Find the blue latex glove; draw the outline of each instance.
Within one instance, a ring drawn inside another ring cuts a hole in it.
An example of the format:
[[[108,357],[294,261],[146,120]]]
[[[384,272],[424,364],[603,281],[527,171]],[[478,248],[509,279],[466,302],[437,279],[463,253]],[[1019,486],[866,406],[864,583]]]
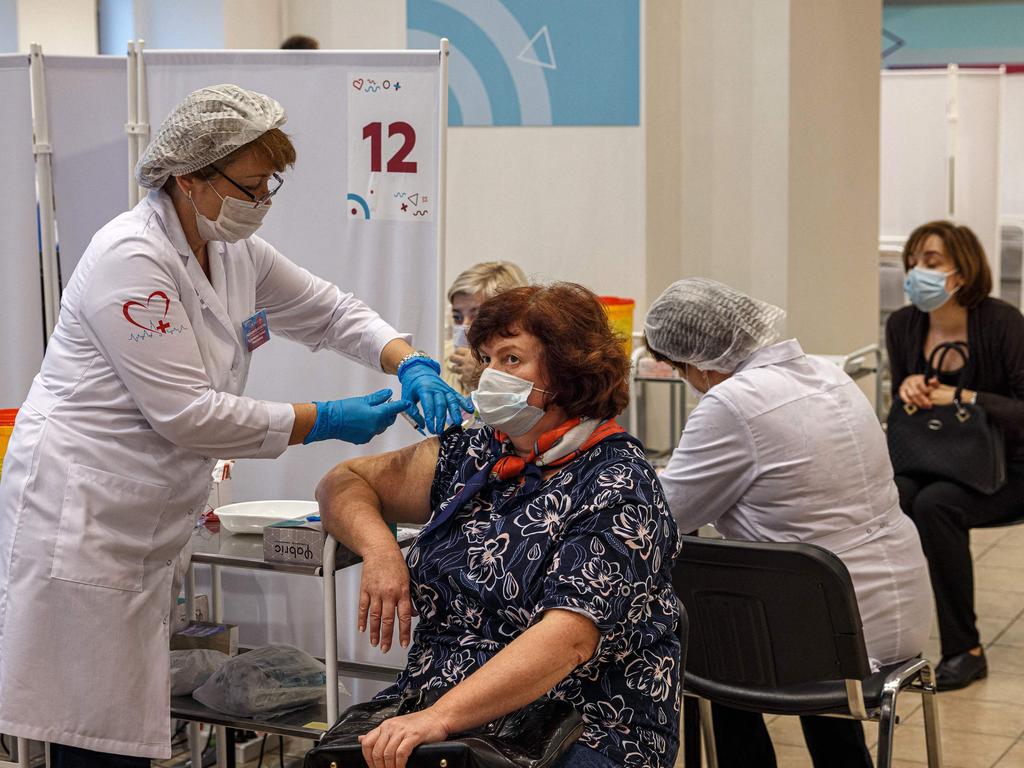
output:
[[[384,431],[393,424],[398,414],[412,406],[407,400],[389,401],[393,394],[391,389],[383,389],[368,395],[324,402],[316,401],[317,411],[316,421],[303,443],[307,444],[325,439],[337,439],[356,444],[363,444]]]
[[[414,403],[409,412],[420,427],[426,426],[432,434],[439,434],[444,431],[447,423],[458,424],[462,423],[462,412],[467,402],[439,377],[440,365],[435,361],[426,357],[415,357],[410,359],[400,367],[398,374],[402,387],[402,399]],[[415,408],[415,404],[419,404],[422,414]]]

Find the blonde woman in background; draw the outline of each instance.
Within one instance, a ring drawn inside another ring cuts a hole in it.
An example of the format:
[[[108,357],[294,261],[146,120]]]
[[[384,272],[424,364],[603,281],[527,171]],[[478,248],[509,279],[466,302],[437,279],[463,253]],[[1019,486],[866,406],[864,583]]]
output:
[[[452,284],[447,295],[451,308],[452,337],[446,343],[444,353],[446,364],[442,375],[445,382],[465,396],[475,389],[482,368],[468,347],[467,332],[475,317],[478,309],[483,302],[495,295],[509,289],[528,285],[528,281],[522,269],[514,263],[503,261],[479,263],[461,272]]]

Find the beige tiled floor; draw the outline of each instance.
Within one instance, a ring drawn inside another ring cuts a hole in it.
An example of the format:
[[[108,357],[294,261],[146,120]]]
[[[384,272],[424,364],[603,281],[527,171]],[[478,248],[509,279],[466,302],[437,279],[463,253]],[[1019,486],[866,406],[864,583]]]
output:
[[[1014,527],[972,531],[972,546],[976,567],[976,609],[989,663],[989,677],[963,690],[939,694],[939,710],[945,768],[1024,768],[1024,529],[1023,525]],[[899,702],[901,723],[895,732],[894,768],[919,768],[926,763],[922,714],[919,699],[907,693]],[[769,729],[775,744],[779,768],[810,768],[811,762],[804,745],[798,719],[789,717],[769,718]],[[938,639],[934,630],[925,654],[934,661],[938,659]],[[874,751],[878,728],[873,724],[865,724],[868,741]]]

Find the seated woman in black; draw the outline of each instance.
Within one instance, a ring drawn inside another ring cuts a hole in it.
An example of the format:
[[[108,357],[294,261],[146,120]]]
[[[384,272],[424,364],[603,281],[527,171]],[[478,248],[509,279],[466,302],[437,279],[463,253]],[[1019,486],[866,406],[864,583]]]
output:
[[[558,763],[559,768],[609,768],[616,766],[672,767],[678,744],[680,649],[676,634],[678,608],[671,584],[671,567],[680,539],[655,474],[638,443],[613,421],[628,399],[628,359],[595,295],[578,285],[508,289],[483,303],[469,332],[469,344],[485,367],[473,399],[485,427],[463,431],[457,428],[399,451],[347,461],[326,475],[316,492],[328,531],[365,559],[359,620],[388,648],[397,612],[401,644],[408,644],[412,600],[420,617],[406,667],[389,693],[421,689],[449,689],[434,705],[418,713],[390,719],[362,739],[364,758],[375,768],[401,768],[416,745],[439,741],[519,708],[546,693],[572,703],[585,720],[584,736]],[[408,570],[386,522],[425,524],[408,556]]]
[[[970,528],[1024,517],[1024,318],[1016,308],[990,296],[992,278],[982,246],[970,228],[938,220],[917,228],[904,247],[903,262],[907,272],[906,291],[913,305],[895,312],[887,322],[886,337],[891,369],[893,399],[925,408],[951,404],[962,361],[957,354],[948,354],[940,375],[927,381],[923,375],[929,354],[943,342],[967,342],[971,359],[969,384],[962,397],[969,403],[977,402],[1006,435],[1007,482],[1001,490],[988,496],[941,477],[895,476],[903,511],[915,520],[927,560],[936,601],[942,657],[936,672],[939,690],[961,688],[987,675],[987,664],[980,642],[974,610],[973,566],[969,544]]]

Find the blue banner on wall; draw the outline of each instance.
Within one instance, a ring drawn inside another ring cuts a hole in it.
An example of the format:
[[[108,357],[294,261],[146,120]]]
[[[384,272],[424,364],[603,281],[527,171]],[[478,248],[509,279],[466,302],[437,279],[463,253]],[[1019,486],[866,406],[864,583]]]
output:
[[[449,60],[449,124],[454,126],[509,125],[639,125],[640,103],[640,0],[411,0],[407,0],[407,44],[409,48],[437,48],[441,37],[448,37],[452,48]]]

